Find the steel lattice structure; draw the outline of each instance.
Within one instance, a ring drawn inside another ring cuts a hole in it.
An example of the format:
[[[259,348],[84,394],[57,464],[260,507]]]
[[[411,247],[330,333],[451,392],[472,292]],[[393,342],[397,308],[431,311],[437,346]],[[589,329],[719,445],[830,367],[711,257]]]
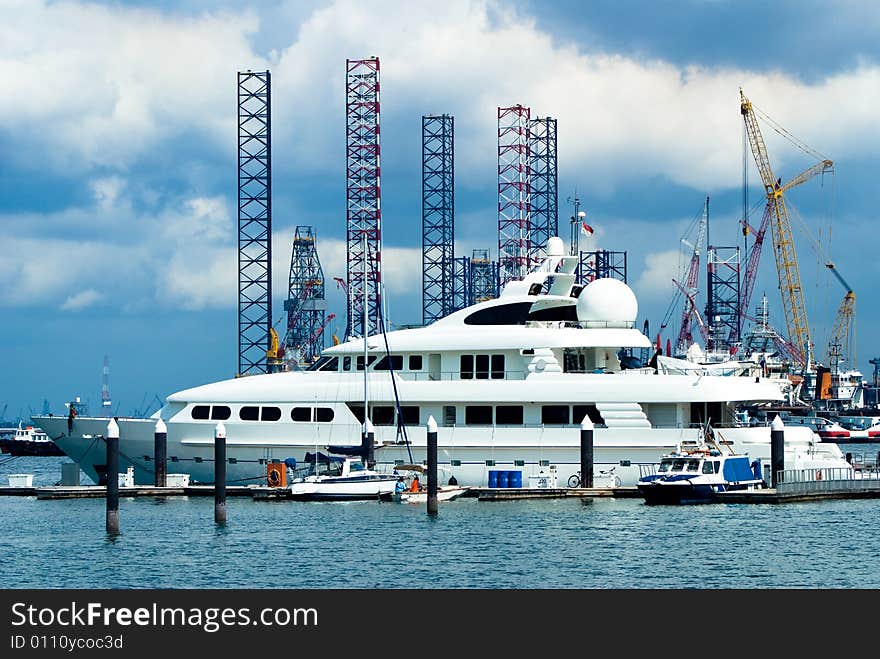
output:
[[[238,174],[239,208],[239,357],[238,372],[241,375],[267,372],[267,350],[270,346],[270,331],[272,318],[271,297],[271,127],[270,71],[256,72],[238,72]]]
[[[519,105],[498,109],[498,255],[499,282],[502,287],[509,281],[522,278],[530,268],[531,239],[530,218],[530,109]]]
[[[289,359],[303,364],[313,362],[319,355],[325,344],[323,337],[323,333],[319,331],[324,325],[326,308],[324,275],[316,247],[316,236],[311,226],[300,225],[295,228],[290,265],[288,298],[283,305],[287,315],[287,332],[283,343]]]
[[[489,250],[483,249],[474,249],[470,262],[470,304],[481,302],[498,297],[499,293],[499,263],[492,261],[489,257]]]
[[[577,273],[577,281],[586,284],[596,279],[605,278],[614,278],[627,283],[627,251],[619,251],[595,250],[593,251],[580,251]]]
[[[471,276],[471,259],[468,257],[458,257],[453,260],[452,307],[450,312],[456,311],[464,308],[472,303]]]
[[[347,337],[375,334],[379,331],[379,316],[381,309],[381,253],[380,160],[380,106],[379,59],[374,57],[360,60],[346,60],[346,171],[347,193]],[[365,277],[367,285],[367,315],[365,328],[363,310]]]
[[[557,120],[549,117],[535,119],[531,121],[529,150],[530,160],[530,244],[529,261],[532,266],[542,261],[546,254],[546,247],[550,237],[558,236],[558,177],[557,154]]]
[[[706,319],[709,329],[708,349],[715,352],[731,348],[739,341],[741,320],[740,309],[740,247],[721,247],[709,246],[707,263],[708,271],[708,281]]]
[[[422,257],[423,273],[423,324],[428,324],[449,314],[453,309],[454,217],[454,118],[448,114],[422,116],[422,218],[423,252]]]

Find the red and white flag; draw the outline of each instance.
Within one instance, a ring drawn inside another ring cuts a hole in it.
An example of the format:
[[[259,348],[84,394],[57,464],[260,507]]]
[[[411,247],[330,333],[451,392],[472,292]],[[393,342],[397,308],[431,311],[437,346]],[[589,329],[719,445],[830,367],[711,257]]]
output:
[[[588,237],[592,235],[593,233],[593,228],[589,226],[586,222],[582,222],[581,231],[584,235]]]

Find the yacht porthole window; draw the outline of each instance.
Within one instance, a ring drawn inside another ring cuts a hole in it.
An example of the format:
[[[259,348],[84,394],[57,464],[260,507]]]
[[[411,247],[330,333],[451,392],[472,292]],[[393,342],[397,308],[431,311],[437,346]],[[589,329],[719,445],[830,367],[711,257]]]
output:
[[[191,416],[195,420],[207,420],[209,417],[209,413],[210,407],[206,405],[197,405],[192,408]]]

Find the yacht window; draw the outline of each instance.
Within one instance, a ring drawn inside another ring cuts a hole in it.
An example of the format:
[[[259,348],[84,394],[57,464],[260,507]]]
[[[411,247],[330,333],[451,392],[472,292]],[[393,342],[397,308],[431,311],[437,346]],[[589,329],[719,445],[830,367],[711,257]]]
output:
[[[698,472],[700,460],[696,459],[689,459],[687,465],[687,472]]]
[[[443,411],[444,425],[448,427],[455,426],[457,421],[456,416],[456,406],[444,406]]]
[[[474,359],[473,355],[461,355],[460,360],[460,375],[461,379],[473,379],[474,365]]]
[[[364,371],[364,359],[363,354],[357,357],[356,363],[356,367],[358,371]],[[370,366],[376,359],[376,355],[368,356],[367,363]]]
[[[465,411],[465,423],[468,425],[492,425],[492,406],[466,406]]]
[[[702,473],[705,474],[711,474],[715,473],[713,470],[713,466],[711,461],[705,461],[703,464],[702,469]]]
[[[414,371],[422,370],[422,355],[410,355],[409,358],[409,370]]]
[[[569,304],[565,306],[556,306],[540,309],[529,313],[528,318],[529,321],[542,321],[546,322],[557,321],[577,322],[578,320],[576,304]]]
[[[211,419],[224,421],[229,419],[231,415],[231,409],[227,406],[213,406],[211,410]]]
[[[364,464],[360,462],[350,462],[349,465],[349,472],[364,471],[365,469]]]
[[[255,406],[243,406],[239,412],[239,416],[240,420],[247,421],[257,421],[259,417],[259,408]]]
[[[578,284],[574,284],[571,289],[570,297],[574,298],[578,298],[583,290],[583,286]]]
[[[402,422],[406,425],[414,426],[419,425],[420,417],[420,410],[418,406],[401,406],[400,410]]]
[[[565,425],[570,423],[569,408],[567,405],[544,405],[542,408],[542,424],[549,425]]]
[[[505,375],[505,355],[491,355],[491,379],[503,379]]]
[[[686,459],[675,459],[673,463],[672,471],[683,471],[686,463]]]
[[[715,474],[719,473],[720,467],[720,461],[713,461],[713,469]]]
[[[667,459],[661,460],[658,470],[659,473],[665,473],[670,471],[672,466],[672,461]]]
[[[478,310],[466,317],[463,322],[467,325],[524,325],[533,302],[517,302],[519,303],[500,304]]]
[[[371,411],[371,420],[374,425],[381,426],[385,426],[394,425],[394,407],[390,406],[374,406]]]
[[[360,404],[348,402],[346,404],[349,409],[355,417],[359,423],[364,424],[364,408],[363,404]]]
[[[320,368],[321,371],[334,371],[338,370],[339,362],[338,357],[331,357],[325,365]]]
[[[319,370],[332,358],[328,356],[324,356],[319,358],[316,362],[309,367],[308,370],[313,371]]]
[[[489,371],[490,359],[489,355],[476,355],[475,364],[476,364],[475,371],[476,379],[489,379]]]
[[[311,408],[305,407],[294,407],[291,411],[291,417],[292,421],[297,422],[311,422]]]
[[[280,408],[276,407],[262,407],[261,410],[261,421],[268,421],[272,422],[280,420],[281,416],[281,412]]]
[[[351,369],[351,356],[346,356],[344,357],[343,358],[343,370],[346,371],[350,371]]]
[[[319,407],[315,409],[315,421],[324,423],[333,421],[335,414],[332,408]]]
[[[573,413],[572,418],[574,424],[581,424],[586,415],[594,425],[606,425],[599,411],[595,405],[574,405],[572,408]]]
[[[532,284],[529,288],[528,295],[536,295],[540,294],[543,286],[543,282],[537,283]]]
[[[403,357],[400,355],[386,355],[374,366],[373,370],[379,371],[384,370],[388,370],[399,371],[403,369]]]
[[[496,425],[523,425],[523,406],[512,406],[500,405],[496,407]]]
[[[191,414],[193,419],[198,420],[207,420],[209,417],[209,406],[205,405],[198,405],[194,407],[193,406]]]

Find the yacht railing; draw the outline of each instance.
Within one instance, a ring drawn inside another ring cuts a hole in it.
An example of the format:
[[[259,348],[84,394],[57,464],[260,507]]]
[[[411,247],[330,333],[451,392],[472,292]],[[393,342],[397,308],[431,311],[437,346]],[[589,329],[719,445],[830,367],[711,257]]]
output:
[[[482,372],[479,377],[465,378],[460,378],[460,371],[445,371],[439,372],[417,371],[395,371],[403,380],[414,381],[469,381],[478,380],[482,381],[501,380],[524,380],[529,372],[522,370],[505,370],[503,378],[497,376],[493,377],[490,370],[486,376]],[[494,373],[500,373],[500,370]]]
[[[636,323],[628,321],[541,321],[534,320],[525,322],[527,327],[545,327],[564,328],[587,329],[607,328],[608,329],[631,329],[636,327]]]
[[[852,468],[823,468],[784,470],[777,471],[777,491],[781,493],[798,493],[832,491],[856,491],[868,489],[876,489],[880,483],[880,472],[857,472]]]

